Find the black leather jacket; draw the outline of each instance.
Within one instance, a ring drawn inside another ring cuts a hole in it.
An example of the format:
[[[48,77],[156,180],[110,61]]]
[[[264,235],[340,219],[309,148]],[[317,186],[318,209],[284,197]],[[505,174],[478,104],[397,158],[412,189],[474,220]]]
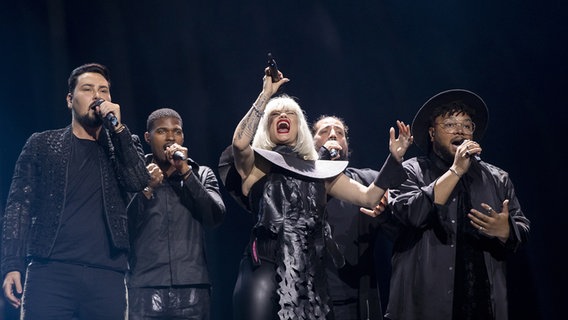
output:
[[[25,271],[26,257],[48,258],[52,251],[60,225],[61,215],[64,209],[67,186],[67,173],[71,152],[72,128],[68,127],[34,134],[28,139],[17,160],[7,201],[3,224],[1,269],[3,277],[8,271]],[[142,190],[147,184],[150,178],[144,163],[142,146],[138,137],[134,135],[125,127],[120,133],[114,134],[105,129],[101,130],[98,142],[104,151],[99,153],[105,216],[113,245],[118,249],[128,250],[129,246],[126,212],[128,201],[128,192],[136,192]]]
[[[154,188],[154,196],[149,199],[141,192],[135,195],[128,207],[128,216],[130,228],[131,248],[129,259],[130,270],[127,279],[128,287],[153,287],[195,285],[206,285],[210,283],[208,272],[205,245],[205,227],[217,227],[225,217],[226,209],[219,188],[218,181],[210,167],[198,165],[194,160],[188,159],[193,171],[184,182],[179,175],[173,175],[164,179],[162,184]],[[150,153],[146,156],[148,164],[153,159]]]

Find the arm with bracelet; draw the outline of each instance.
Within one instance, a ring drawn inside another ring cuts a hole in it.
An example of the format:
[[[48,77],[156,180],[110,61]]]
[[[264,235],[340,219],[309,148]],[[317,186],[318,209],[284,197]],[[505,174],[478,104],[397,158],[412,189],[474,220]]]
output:
[[[264,115],[264,111],[269,100],[278,91],[279,87],[290,80],[283,77],[281,72],[278,71],[279,75],[278,80],[274,83],[270,73],[270,66],[265,68],[265,74],[263,78],[263,84],[261,92],[252,106],[238,124],[234,132],[232,146],[236,168],[243,180],[249,176],[254,167],[254,153],[251,147],[251,143],[258,128],[259,122]]]
[[[328,181],[328,191],[330,195],[344,201],[350,202],[365,208],[361,208],[361,212],[372,216],[376,216],[380,213],[369,208],[373,208],[379,204],[382,197],[385,193],[387,189],[398,185],[406,180],[407,176],[405,171],[402,166],[403,156],[413,140],[410,130],[410,126],[400,121],[396,121],[399,131],[399,136],[395,138],[395,129],[391,127],[389,131],[390,135],[389,144],[390,153],[379,172],[379,174],[373,183],[367,187],[351,179],[344,174],[339,175],[332,180]]]

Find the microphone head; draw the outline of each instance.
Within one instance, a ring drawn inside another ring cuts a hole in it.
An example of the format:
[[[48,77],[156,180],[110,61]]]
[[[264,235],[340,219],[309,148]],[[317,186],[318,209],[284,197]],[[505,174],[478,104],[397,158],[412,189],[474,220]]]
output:
[[[96,100],[92,103],[91,104],[89,108],[91,109],[95,109],[96,107],[101,105],[105,100],[100,98]]]
[[[176,160],[180,160],[185,161],[186,159],[185,154],[184,156],[183,152],[179,151],[175,151],[173,155],[172,156],[173,159]]]
[[[280,78],[278,72],[278,68],[276,62],[273,57],[271,53],[268,53],[268,62],[269,72],[272,79],[272,82],[276,82],[280,80]]]
[[[332,149],[329,151],[330,153],[331,158],[334,158],[338,156],[338,150],[334,149]]]

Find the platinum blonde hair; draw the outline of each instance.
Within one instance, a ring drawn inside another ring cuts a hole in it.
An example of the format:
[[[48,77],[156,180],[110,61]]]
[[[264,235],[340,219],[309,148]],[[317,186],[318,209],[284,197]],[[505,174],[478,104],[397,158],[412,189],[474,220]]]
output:
[[[252,143],[252,147],[269,150],[271,150],[277,145],[270,139],[269,128],[271,123],[269,123],[270,114],[274,111],[287,110],[293,111],[297,115],[298,121],[298,133],[295,145],[292,149],[296,152],[305,160],[318,160],[318,155],[316,150],[315,150],[313,138],[304,112],[295,100],[284,94],[277,97],[273,98],[268,102],[263,115],[259,122],[258,128]]]

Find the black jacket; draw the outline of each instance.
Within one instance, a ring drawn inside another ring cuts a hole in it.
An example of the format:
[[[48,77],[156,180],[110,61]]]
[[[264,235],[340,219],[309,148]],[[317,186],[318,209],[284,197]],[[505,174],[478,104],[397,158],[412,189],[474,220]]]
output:
[[[391,212],[385,212],[374,218],[360,212],[360,207],[334,198],[329,198],[326,208],[327,221],[332,231],[332,236],[345,260],[345,265],[339,268],[331,261],[327,261],[326,267],[330,296],[335,303],[357,303],[359,308],[358,318],[363,319],[382,319],[382,308],[379,289],[379,282],[376,272],[379,268],[374,264],[378,262],[389,263],[390,259],[389,252],[379,252],[379,250],[390,249],[390,242],[396,233],[396,226],[393,222]],[[343,172],[350,178],[367,186],[375,181],[380,172],[367,168],[360,169],[349,167]],[[318,152],[320,160],[331,160],[329,151],[323,147]],[[388,288],[388,282],[384,281],[383,286]],[[385,235],[379,238],[379,232]],[[380,270],[386,273],[391,270]],[[381,278],[388,278],[387,274]]]
[[[130,269],[128,276],[128,287],[147,287],[209,284],[209,280],[205,252],[204,227],[213,227],[222,223],[226,210],[219,189],[218,181],[212,170],[206,166],[201,166],[189,159],[193,171],[183,183],[181,177],[174,175],[169,177],[159,186],[154,188],[154,196],[149,199],[141,192],[135,195],[128,207],[131,241],[131,251],[129,259]],[[151,154],[146,158],[151,161]]]
[[[72,129],[69,127],[33,134],[27,141],[21,152],[16,164],[4,214],[2,241],[2,274],[12,271],[25,271],[26,257],[48,258],[53,249],[59,228],[61,215],[64,209],[67,189],[67,173],[71,152]],[[128,202],[128,192],[137,192],[146,186],[150,177],[144,165],[142,148],[138,137],[130,134],[127,127],[118,134],[110,133],[105,129],[101,130],[98,142],[104,151],[99,152],[105,216],[112,243],[116,249],[129,250],[126,215],[126,206]]]
[[[486,203],[498,212],[502,212],[502,202],[508,198],[510,236],[505,244],[496,238],[486,236],[473,229],[466,231],[475,235],[476,249],[482,253],[490,284],[490,297],[493,308],[494,319],[508,319],[506,261],[508,256],[529,239],[530,222],[523,213],[512,182],[507,172],[484,161],[474,164],[462,178],[444,205],[434,204],[434,189],[437,179],[448,170],[448,165],[435,155],[407,159],[403,164],[409,178],[399,187],[390,190],[389,199],[394,214],[401,223],[393,248],[392,271],[389,301],[386,318],[391,319],[407,319],[434,320],[453,319],[452,310],[457,249],[458,225],[458,215],[464,216],[470,208],[460,209],[459,202],[460,193],[469,195],[472,208],[485,212],[480,203]]]

